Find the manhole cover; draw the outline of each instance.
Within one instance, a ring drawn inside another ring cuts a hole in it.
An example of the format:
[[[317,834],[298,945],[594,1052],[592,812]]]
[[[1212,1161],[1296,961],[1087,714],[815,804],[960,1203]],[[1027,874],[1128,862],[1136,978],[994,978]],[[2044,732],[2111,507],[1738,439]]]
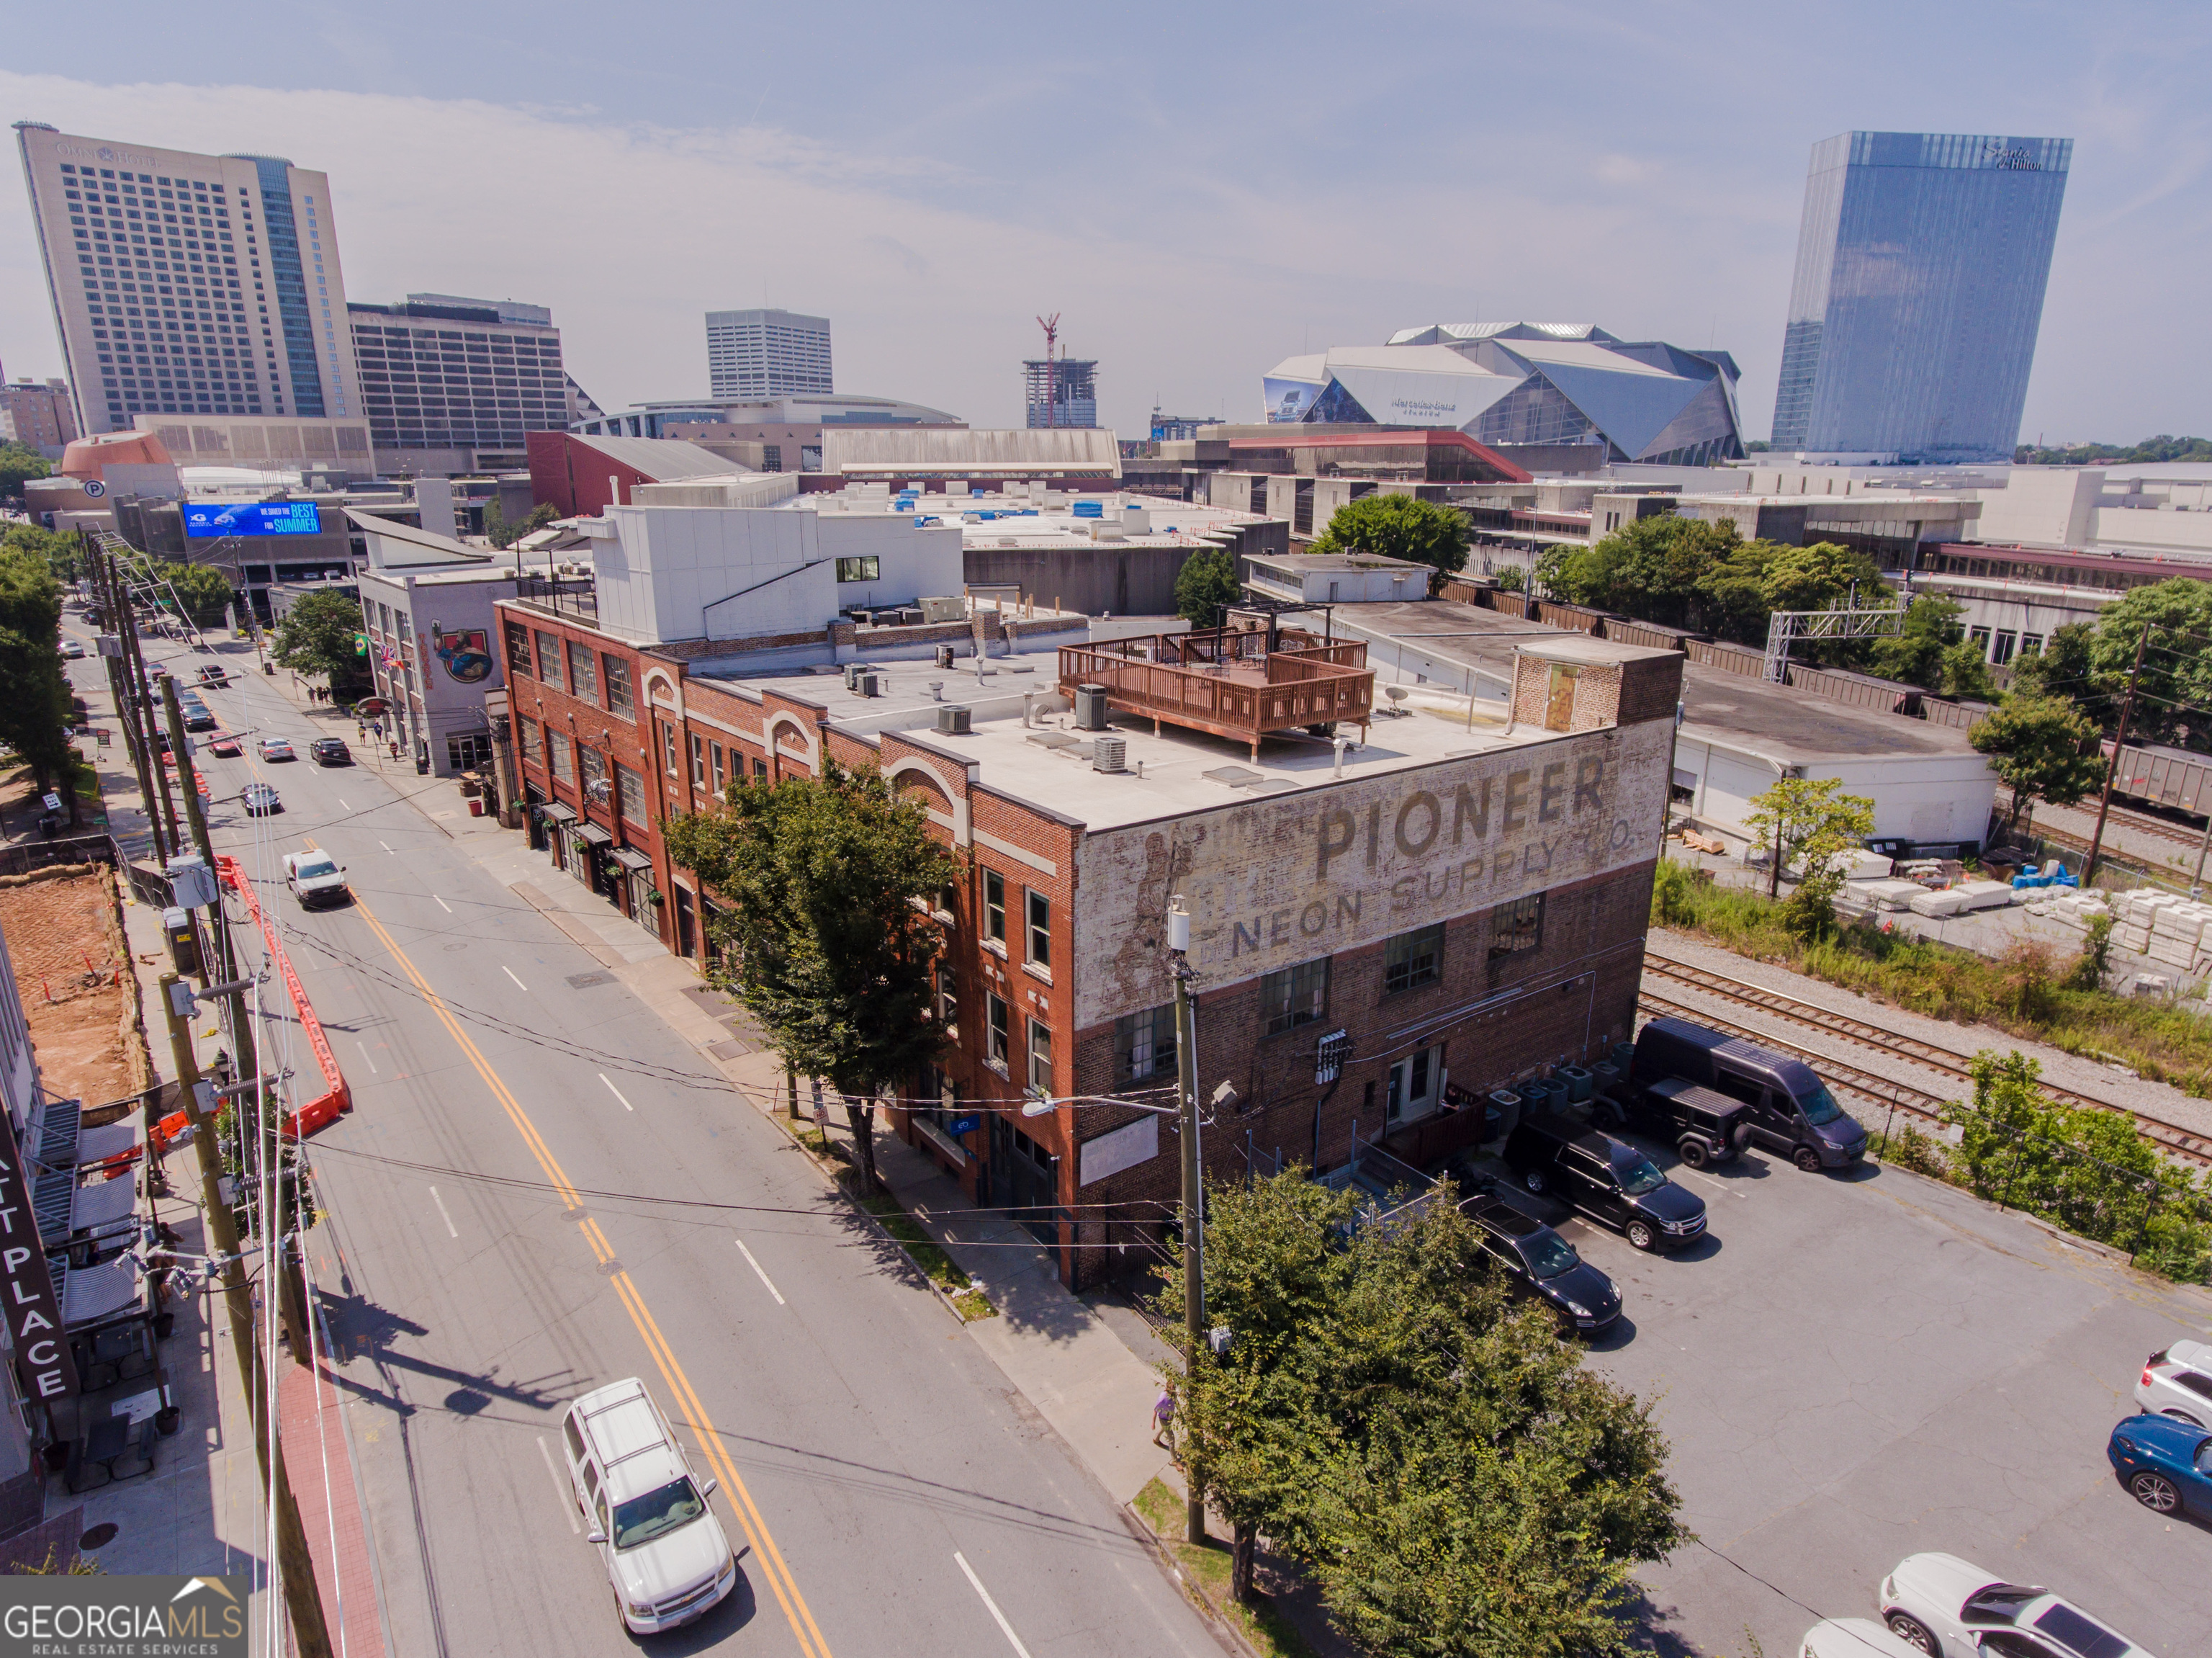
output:
[[[118,1527],[114,1522],[103,1522],[90,1528],[82,1533],[79,1540],[79,1549],[82,1551],[96,1551],[113,1540],[118,1533]]]
[[[572,988],[587,988],[616,982],[613,974],[603,972],[599,972],[568,976],[566,981]]]

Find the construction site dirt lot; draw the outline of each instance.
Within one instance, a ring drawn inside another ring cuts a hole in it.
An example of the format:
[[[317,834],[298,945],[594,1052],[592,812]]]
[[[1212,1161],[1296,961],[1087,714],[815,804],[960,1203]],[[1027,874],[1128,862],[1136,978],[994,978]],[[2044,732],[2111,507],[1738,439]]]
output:
[[[0,879],[0,931],[4,933],[45,1088],[50,1096],[79,1099],[89,1106],[124,1098],[140,1086],[132,1062],[137,1014],[136,987],[118,920],[114,874],[102,865],[67,866]]]

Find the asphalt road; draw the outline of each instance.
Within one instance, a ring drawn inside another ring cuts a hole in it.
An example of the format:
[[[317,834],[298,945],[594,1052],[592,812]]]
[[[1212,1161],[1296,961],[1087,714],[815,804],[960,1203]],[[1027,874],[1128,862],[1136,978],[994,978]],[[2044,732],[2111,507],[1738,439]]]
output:
[[[640,1375],[690,1441],[695,1468],[722,1480],[714,1506],[741,1556],[740,1590],[697,1625],[641,1643],[654,1650],[830,1654],[1214,1654],[1214,1637],[1121,1526],[1113,1505],[936,1301],[829,1202],[800,1155],[623,986],[398,793],[430,784],[399,771],[261,763],[209,758],[216,848],[246,858],[352,1085],[355,1111],[311,1143],[329,1220],[313,1238],[316,1272],[357,1408],[349,1413],[395,1654],[597,1653],[629,1650],[597,1553],[580,1537],[558,1460],[558,1414],[571,1398],[611,1381]],[[307,739],[353,726],[307,717],[235,654],[246,674],[206,699],[226,725]],[[276,855],[313,840],[347,865],[357,905],[304,915],[283,891]],[[231,798],[256,775],[279,789],[285,808],[260,836]]]
[[[1872,1166],[1852,1175],[1809,1175],[1754,1151],[1723,1168],[1685,1173],[1661,1145],[1643,1142],[1656,1161],[1708,1201],[1711,1234],[1674,1256],[1644,1256],[1608,1230],[1573,1220],[1562,1231],[1624,1290],[1625,1321],[1592,1352],[1595,1367],[1656,1404],[1687,1524],[1704,1539],[1643,1574],[1657,1649],[1718,1655],[1791,1653],[1816,1617],[1876,1616],[1877,1584],[1901,1558],[1923,1551],[1953,1552],[2014,1582],[2046,1584],[2165,1658],[2212,1652],[2212,1528],[2144,1510],[2116,1482],[2103,1453],[2111,1426],[2136,1410],[2130,1396],[2147,1354],[2176,1338],[2212,1332],[2212,1295],[2161,1284],[1936,1183]],[[1554,1207],[1516,1193],[1516,1202],[1553,1219]]]

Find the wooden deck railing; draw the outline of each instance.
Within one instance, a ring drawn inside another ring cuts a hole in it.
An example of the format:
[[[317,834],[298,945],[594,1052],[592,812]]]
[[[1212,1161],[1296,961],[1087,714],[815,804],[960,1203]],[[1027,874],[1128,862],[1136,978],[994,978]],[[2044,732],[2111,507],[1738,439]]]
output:
[[[1329,723],[1358,723],[1364,729],[1371,717],[1374,673],[1366,667],[1364,642],[1322,642],[1304,632],[1285,630],[1270,652],[1264,631],[1208,629],[1182,635],[1152,636],[1060,649],[1058,679],[1064,693],[1086,684],[1105,686],[1109,707],[1246,742],[1256,759],[1259,739],[1269,733]]]

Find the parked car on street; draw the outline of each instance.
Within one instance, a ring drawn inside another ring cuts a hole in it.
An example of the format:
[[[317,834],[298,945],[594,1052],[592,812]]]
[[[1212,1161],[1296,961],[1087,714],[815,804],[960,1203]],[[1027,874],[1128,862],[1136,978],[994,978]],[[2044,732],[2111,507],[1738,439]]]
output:
[[[1503,1157],[1530,1192],[1549,1195],[1621,1231],[1636,1248],[1648,1251],[1689,1241],[1707,1228],[1705,1201],[1668,1179],[1642,1152],[1556,1112],[1541,1109],[1526,1113],[1507,1138]]]
[[[1606,1274],[1582,1259],[1573,1247],[1552,1228],[1518,1210],[1499,1196],[1480,1194],[1463,1200],[1461,1209],[1483,1231],[1485,1249],[1504,1271],[1516,1291],[1543,1301],[1554,1312],[1561,1335],[1600,1333],[1618,1321],[1622,1305],[1620,1292]]]
[[[2195,1427],[2212,1427],[2212,1345],[2185,1338],[2150,1355],[2134,1392],[2135,1401],[2146,1411],[2175,1417]]]
[[[1863,1127],[1844,1112],[1817,1075],[1806,1064],[1744,1039],[1668,1016],[1650,1021],[1638,1036],[1630,1069],[1628,1093],[1633,1107],[1651,1088],[1671,1080],[1682,1080],[1747,1106],[1740,1143],[1755,1144],[1786,1156],[1807,1172],[1852,1167],[1864,1156],[1867,1137]]]
[[[2212,1519],[2212,1431],[2171,1416],[2147,1413],[2124,1419],[2113,1429],[2107,1447],[2108,1459],[2131,1495],[2148,1508],[2163,1515],[2181,1511]]]
[[[289,761],[296,759],[296,755],[289,741],[280,737],[264,736],[259,740],[258,751],[260,758],[265,761]]]
[[[285,854],[283,860],[287,883],[304,910],[349,901],[350,896],[343,869],[330,853],[313,849]]]
[[[1916,1649],[1934,1658],[2152,1658],[2148,1652],[2043,1587],[2011,1584],[1956,1556],[1933,1552],[1913,1555],[1899,1564],[1879,1587],[1879,1609],[1887,1627]]]
[[[349,765],[353,761],[348,747],[342,739],[333,736],[317,740],[311,743],[309,752],[316,764],[322,766]]]
[[[241,794],[241,801],[248,815],[266,815],[283,810],[281,800],[276,790],[266,783],[257,782],[247,784]]]
[[[562,1419],[562,1440],[574,1499],[588,1526],[587,1539],[602,1557],[623,1622],[632,1633],[648,1634],[692,1622],[725,1598],[737,1585],[737,1568],[728,1541],[708,1503],[717,1482],[696,1480],[662,1413],[641,1381],[632,1378],[589,1392],[569,1406]]]

